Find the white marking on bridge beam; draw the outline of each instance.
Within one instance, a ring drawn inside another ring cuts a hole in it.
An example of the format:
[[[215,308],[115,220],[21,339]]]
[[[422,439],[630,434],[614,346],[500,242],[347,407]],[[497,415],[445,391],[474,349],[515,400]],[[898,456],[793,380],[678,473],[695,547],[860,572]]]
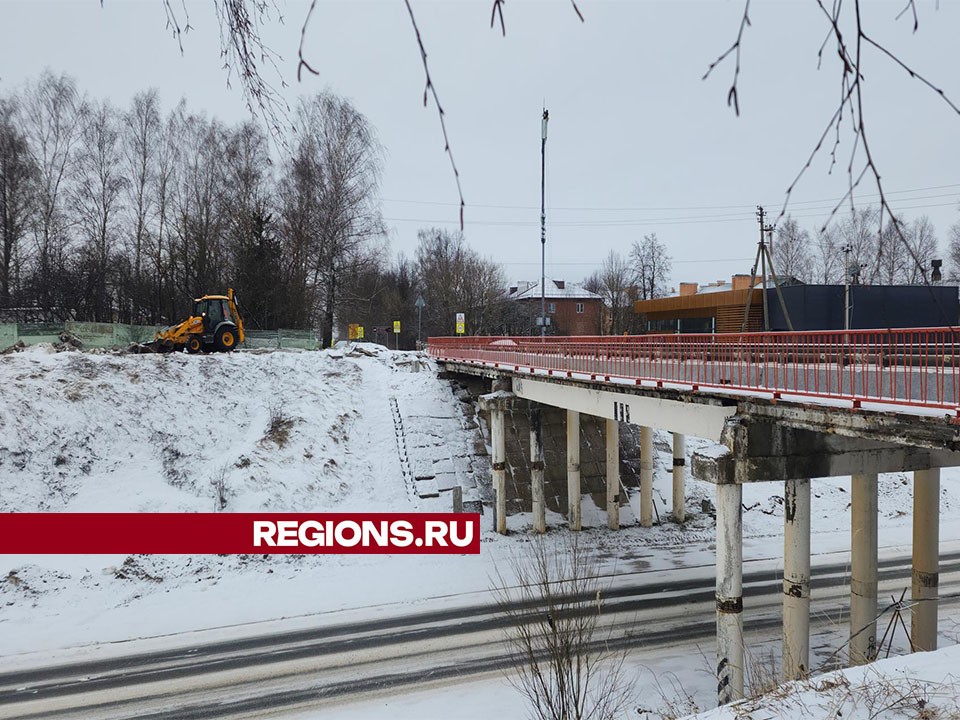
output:
[[[726,419],[734,415],[738,409],[734,405],[726,406],[704,403],[693,403],[621,392],[616,392],[529,378],[513,377],[513,391],[517,396],[536,402],[603,418],[620,420],[637,425],[646,425],[673,432],[678,432],[719,442]]]

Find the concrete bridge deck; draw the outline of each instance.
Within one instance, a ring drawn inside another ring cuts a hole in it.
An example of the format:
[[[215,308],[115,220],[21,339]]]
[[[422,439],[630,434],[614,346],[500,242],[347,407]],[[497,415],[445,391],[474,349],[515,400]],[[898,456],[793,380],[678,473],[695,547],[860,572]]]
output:
[[[580,529],[580,414],[605,418],[607,453],[612,460],[619,453],[619,422],[641,426],[639,524],[652,525],[652,427],[671,432],[674,439],[673,518],[684,521],[685,436],[692,435],[718,442],[717,451],[693,454],[693,475],[716,484],[717,532],[717,662],[718,700],[723,703],[744,695],[744,659],[742,611],[742,484],[750,482],[784,482],[784,678],[804,677],[809,667],[810,490],[811,478],[852,475],[850,661],[858,664],[876,658],[878,472],[914,471],[914,546],[911,643],[916,650],[936,648],[939,551],[939,468],[960,466],[960,332],[948,327],[922,330],[584,338],[430,338],[428,352],[449,371],[491,378],[493,392],[481,397],[481,406],[490,411],[496,528],[505,533],[503,412],[518,398],[567,410],[568,525]],[[542,438],[534,409],[531,413],[531,465],[534,530],[544,531]],[[619,527],[619,479],[617,462],[607,462],[607,514],[611,530]]]

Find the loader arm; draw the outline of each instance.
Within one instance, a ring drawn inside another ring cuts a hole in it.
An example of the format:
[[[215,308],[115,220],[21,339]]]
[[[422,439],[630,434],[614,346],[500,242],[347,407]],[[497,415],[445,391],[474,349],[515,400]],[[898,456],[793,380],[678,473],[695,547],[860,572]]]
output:
[[[242,343],[245,341],[245,329],[243,319],[236,302],[233,288],[228,288],[228,292],[227,294],[231,316],[235,319],[237,325],[238,337],[239,342]]]

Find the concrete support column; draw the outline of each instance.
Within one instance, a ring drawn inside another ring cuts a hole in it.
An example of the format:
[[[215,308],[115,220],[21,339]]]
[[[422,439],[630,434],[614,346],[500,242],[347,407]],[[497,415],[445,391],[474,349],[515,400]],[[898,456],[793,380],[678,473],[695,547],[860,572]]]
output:
[[[530,414],[530,440],[533,528],[534,532],[542,533],[546,531],[544,489],[544,462],[541,409],[537,407],[531,407]]]
[[[744,690],[744,652],[742,608],[742,486],[738,484],[717,484],[716,489],[717,494],[716,513],[716,574],[717,640],[717,690],[718,704],[722,705],[742,698]]]
[[[673,486],[672,493],[673,517],[675,522],[681,523],[685,522],[685,454],[685,435],[681,433],[672,432],[673,442]]]
[[[785,481],[784,502],[783,652],[783,680],[788,681],[803,678],[809,671],[810,579],[810,522],[811,516],[810,479]]]
[[[641,486],[639,514],[641,527],[651,527],[653,520],[653,433],[651,427],[641,426],[640,430],[641,434],[640,481]]]
[[[872,661],[876,654],[878,519],[877,473],[865,473],[852,475],[851,512],[851,595],[849,654],[851,664],[858,665]]]
[[[571,530],[579,531],[581,527],[581,483],[580,460],[580,415],[578,411],[567,410],[567,468],[568,490],[568,525]]]
[[[606,445],[606,506],[609,530],[618,530],[620,525],[619,514],[620,484],[619,449],[619,424],[617,420],[607,418],[605,435]]]
[[[913,558],[911,628],[911,642],[914,651],[931,651],[937,648],[939,566],[939,519],[940,469],[932,469],[914,472]]]
[[[505,485],[506,467],[505,432],[505,425],[504,410],[500,407],[493,407],[490,411],[490,417],[493,460],[493,487],[495,496],[494,519],[496,533],[507,534],[506,519],[506,489]]]

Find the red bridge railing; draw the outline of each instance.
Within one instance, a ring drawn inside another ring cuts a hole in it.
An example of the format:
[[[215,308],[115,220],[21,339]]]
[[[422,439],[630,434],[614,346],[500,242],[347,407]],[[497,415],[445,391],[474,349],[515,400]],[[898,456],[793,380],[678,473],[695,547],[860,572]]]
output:
[[[461,361],[512,371],[611,382],[665,385],[697,390],[701,388],[732,393],[790,395],[851,401],[854,408],[864,401],[905,405],[957,413],[960,401],[960,330],[951,327],[895,330],[771,332],[732,334],[564,337],[441,337],[428,340],[428,353],[439,360]]]

